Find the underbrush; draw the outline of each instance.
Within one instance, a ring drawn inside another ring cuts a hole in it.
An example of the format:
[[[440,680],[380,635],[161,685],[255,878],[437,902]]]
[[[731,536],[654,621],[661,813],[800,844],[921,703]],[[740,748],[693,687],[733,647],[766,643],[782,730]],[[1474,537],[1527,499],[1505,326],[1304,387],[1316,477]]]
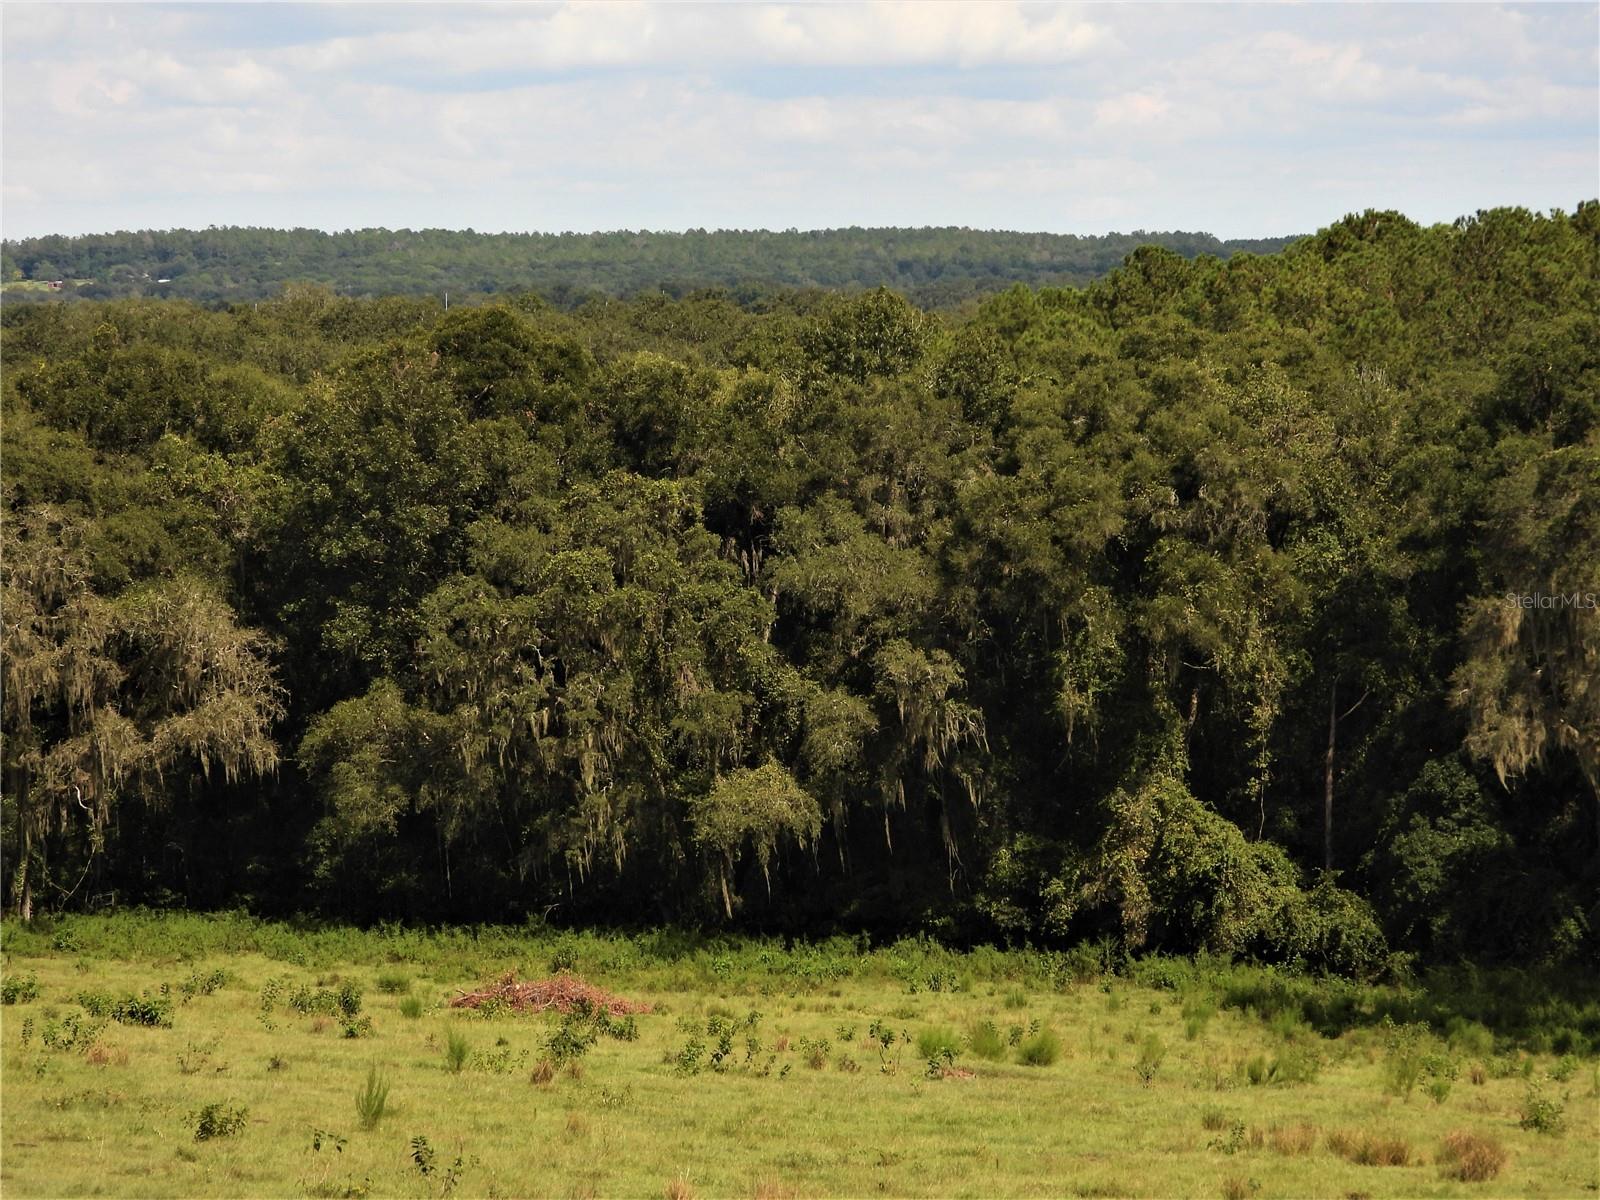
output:
[[[1238,962],[1220,956],[1127,958],[1114,942],[1104,939],[1062,951],[982,947],[958,952],[924,936],[876,946],[864,935],[797,943],[664,929],[633,933],[558,930],[543,925],[424,928],[388,924],[362,929],[307,920],[267,921],[239,912],[208,914],[131,909],[107,914],[65,915],[7,927],[6,949],[9,959],[69,954],[77,958],[197,962],[209,957],[252,953],[314,971],[343,963],[376,968],[375,987],[385,994],[405,995],[416,972],[441,977],[483,977],[514,968],[531,975],[574,970],[599,978],[624,976],[646,985],[679,989],[732,987],[765,995],[815,994],[851,981],[893,983],[909,994],[987,992],[1011,1006],[1025,1005],[1028,992],[1057,992],[1118,977],[1176,995],[1187,1040],[1200,1039],[1219,1008],[1254,1015],[1277,1031],[1299,1029],[1326,1038],[1379,1025],[1424,1026],[1463,1056],[1480,1060],[1514,1048],[1590,1059],[1600,1052],[1600,976],[1579,979],[1570,972],[1457,968],[1410,976],[1399,963],[1389,982],[1364,982]],[[197,970],[182,985],[183,1001],[225,985],[226,979]],[[313,993],[290,999],[354,1022],[335,997]],[[7,971],[7,1004],[32,1001],[26,975]]]

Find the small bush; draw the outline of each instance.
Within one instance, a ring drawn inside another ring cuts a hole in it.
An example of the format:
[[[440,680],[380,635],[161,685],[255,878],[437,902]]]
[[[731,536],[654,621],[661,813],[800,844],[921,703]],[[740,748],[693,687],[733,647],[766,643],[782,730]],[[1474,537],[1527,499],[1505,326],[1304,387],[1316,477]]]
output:
[[[1053,1031],[1043,1029],[1021,1042],[1018,1048],[1018,1063],[1030,1066],[1051,1066],[1060,1058],[1061,1044],[1059,1039]]]
[[[812,1039],[801,1037],[799,1044],[799,1049],[808,1067],[815,1070],[820,1070],[827,1066],[828,1056],[831,1051],[831,1043],[826,1039]]]
[[[179,986],[186,1002],[197,996],[209,996],[224,986],[230,977],[226,970],[218,968],[210,971],[195,970]]]
[[[470,1055],[470,1043],[465,1034],[455,1028],[449,1028],[446,1032],[445,1061],[447,1069],[453,1073],[458,1073],[465,1067]]]
[[[546,1038],[545,1055],[559,1067],[578,1061],[594,1046],[598,1039],[598,1033],[593,1023],[584,1019],[575,1012],[567,1015],[559,1026]]]
[[[1565,1130],[1564,1105],[1545,1095],[1537,1084],[1531,1084],[1528,1089],[1521,1106],[1519,1124],[1523,1129],[1551,1135],[1558,1135]]]
[[[1209,1106],[1201,1110],[1201,1125],[1205,1130],[1215,1132],[1228,1127],[1230,1118],[1222,1109],[1214,1106]]]
[[[379,992],[386,994],[404,995],[410,991],[411,981],[409,977],[403,973],[392,971],[385,971],[378,974],[376,978],[376,986]]]
[[[539,1086],[548,1086],[553,1080],[556,1072],[556,1068],[549,1058],[538,1060],[530,1074],[530,1082]]]
[[[369,1069],[364,1085],[355,1093],[355,1104],[360,1125],[365,1130],[373,1130],[386,1112],[389,1089],[389,1084],[374,1064]]]
[[[353,981],[346,981],[340,987],[334,998],[338,1012],[347,1022],[352,1020],[359,1014],[362,1007],[363,997],[362,989]]]
[[[70,1013],[59,1020],[48,1020],[41,1031],[41,1042],[47,1049],[64,1052],[84,1052],[96,1042],[105,1025],[104,1020],[86,1019],[76,1013]]]
[[[211,1103],[188,1115],[194,1126],[194,1140],[198,1142],[238,1135],[245,1127],[248,1120],[248,1110],[245,1106],[234,1107],[219,1103]]]
[[[77,993],[76,1002],[94,1018],[109,1018],[116,1002],[111,994],[102,990],[85,990]]]
[[[22,975],[8,975],[0,983],[0,1003],[6,1005],[23,1004],[35,1001],[38,996],[38,981],[33,973]]]
[[[165,983],[156,992],[142,992],[138,996],[129,991],[110,1009],[110,1018],[122,1026],[149,1026],[153,1029],[168,1029],[173,1023],[173,998]]]
[[[1496,1178],[1507,1161],[1507,1153],[1496,1139],[1458,1130],[1447,1134],[1436,1157],[1441,1177],[1470,1182],[1480,1182]]]
[[[1007,993],[1004,999],[1004,1007],[1011,1010],[1020,1010],[1025,1008],[1027,1004],[1027,996],[1022,990],[1014,990]]]
[[[421,1017],[424,1010],[424,1004],[420,997],[410,995],[406,995],[399,1002],[399,1010],[402,1016],[413,1020]]]
[[[1386,1092],[1406,1100],[1427,1071],[1428,1057],[1425,1052],[1425,1042],[1429,1035],[1426,1026],[1415,1024],[1399,1026],[1386,1022],[1385,1032],[1386,1054],[1383,1071]]]

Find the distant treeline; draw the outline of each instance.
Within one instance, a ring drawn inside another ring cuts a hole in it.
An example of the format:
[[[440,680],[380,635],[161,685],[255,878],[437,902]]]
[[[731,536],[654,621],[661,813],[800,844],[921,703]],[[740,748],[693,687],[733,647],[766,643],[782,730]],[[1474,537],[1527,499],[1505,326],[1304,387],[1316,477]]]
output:
[[[1275,252],[1293,238],[1222,241],[1202,232],[1131,233],[1089,237],[947,228],[810,230],[488,234],[469,231],[372,229],[334,233],[306,229],[214,228],[203,231],[127,232],[77,237],[53,236],[5,242],[0,274],[7,283],[65,281],[61,294],[96,299],[150,296],[213,303],[269,298],[287,282],[313,282],[350,296],[451,293],[461,299],[528,288],[566,307],[591,295],[624,296],[655,289],[674,296],[709,287],[739,288],[747,298],[773,288],[866,289],[886,285],[925,307],[944,307],[1021,282],[1033,286],[1081,286],[1103,276],[1140,245],[1159,245],[1186,257]]]
[[[1394,954],[1592,965],[1600,949],[1600,203],[1565,214],[1499,210],[1428,229],[1385,211],[1352,216],[1276,255],[1194,258],[1147,246],[1087,289],[1013,287],[957,314],[929,313],[894,292],[646,295],[556,307],[527,292],[445,312],[438,295],[356,299],[311,286],[225,309],[154,299],[5,306],[3,327],[3,856],[11,911],[135,902],[431,921],[685,922],[811,934],[862,930],[1062,946],[1095,939],[1373,974]]]

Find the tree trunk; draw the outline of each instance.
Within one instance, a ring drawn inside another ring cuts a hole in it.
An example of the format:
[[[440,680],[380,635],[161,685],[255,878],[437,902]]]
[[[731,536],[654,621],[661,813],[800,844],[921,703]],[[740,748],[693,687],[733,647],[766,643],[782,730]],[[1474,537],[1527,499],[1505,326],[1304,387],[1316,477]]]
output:
[[[30,922],[33,917],[32,888],[33,884],[30,868],[33,850],[31,830],[27,819],[19,820],[19,830],[21,846],[15,892],[16,913],[23,922]]]
[[[1337,683],[1336,679],[1330,691],[1329,722],[1325,764],[1323,829],[1324,835],[1324,868],[1331,871],[1333,866],[1334,765],[1337,722]]]

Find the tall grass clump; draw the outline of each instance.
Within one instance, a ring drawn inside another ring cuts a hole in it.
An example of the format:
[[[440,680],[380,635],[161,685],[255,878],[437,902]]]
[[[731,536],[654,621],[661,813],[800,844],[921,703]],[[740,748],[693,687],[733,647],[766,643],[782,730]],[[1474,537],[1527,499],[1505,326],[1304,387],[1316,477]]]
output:
[[[1061,1052],[1061,1041],[1052,1030],[1043,1029],[1021,1042],[1018,1048],[1018,1062],[1023,1065],[1040,1067],[1053,1065],[1059,1059]]]
[[[409,1019],[417,1019],[421,1017],[425,1006],[419,996],[407,995],[402,997],[398,1005],[401,1015]]]
[[[1325,1142],[1329,1151],[1359,1165],[1374,1166],[1406,1166],[1410,1163],[1411,1149],[1409,1142],[1402,1138],[1376,1135],[1362,1132],[1336,1131],[1327,1135]]]
[[[1479,1182],[1495,1179],[1505,1165],[1508,1156],[1502,1145],[1496,1139],[1457,1129],[1446,1135],[1436,1156],[1441,1177],[1467,1182]]]
[[[1146,1038],[1140,1048],[1135,1063],[1135,1072],[1143,1085],[1148,1087],[1152,1084],[1165,1057],[1166,1049],[1161,1039],[1152,1032]]]
[[[470,1055],[470,1043],[465,1034],[453,1027],[446,1030],[445,1059],[447,1069],[453,1073],[459,1073],[464,1067]]]
[[[970,1028],[968,1036],[968,1048],[974,1056],[989,1061],[997,1061],[1004,1058],[1007,1049],[1005,1038],[993,1021],[986,1020],[977,1023]]]
[[[919,1057],[926,1059],[942,1058],[947,1054],[954,1056],[960,1053],[961,1047],[960,1040],[952,1030],[940,1026],[921,1030],[916,1037],[916,1046]]]
[[[355,1102],[359,1123],[364,1130],[373,1130],[386,1112],[390,1085],[374,1064],[369,1069],[364,1085],[355,1093]]]

